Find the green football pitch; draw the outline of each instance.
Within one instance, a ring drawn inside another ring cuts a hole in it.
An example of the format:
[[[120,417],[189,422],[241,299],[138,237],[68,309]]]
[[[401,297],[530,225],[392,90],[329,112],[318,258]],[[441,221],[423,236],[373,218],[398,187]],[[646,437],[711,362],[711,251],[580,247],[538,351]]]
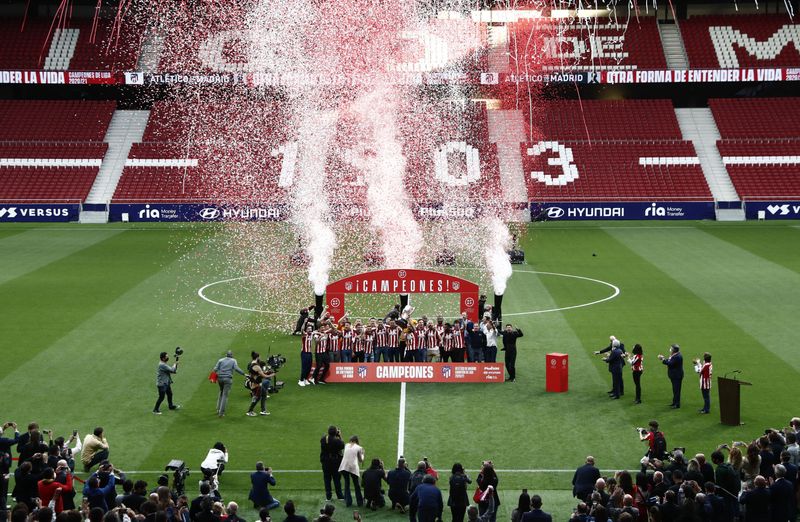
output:
[[[266,328],[264,314],[214,305],[197,297],[200,286],[232,276],[219,260],[208,260],[207,241],[220,230],[213,226],[57,225],[0,227],[0,288],[2,344],[0,421],[13,420],[22,426],[33,420],[63,436],[77,428],[82,435],[99,425],[106,429],[114,465],[152,484],[171,458],[183,459],[192,470],[188,490],[195,495],[200,461],[217,439],[230,448],[230,463],[220,485],[224,498],[240,502],[249,521],[255,516],[247,500],[249,473],[258,459],[276,469],[276,498],[296,501],[302,514],[313,515],[323,504],[322,478],[318,470],[318,441],[329,424],[340,425],[345,435],[358,434],[369,458],[380,457],[391,467],[400,446],[410,462],[426,455],[446,480],[453,462],[462,462],[474,479],[482,459],[492,459],[498,469],[503,502],[499,519],[506,519],[522,487],[543,495],[545,509],[566,520],[574,504],[569,490],[572,471],[591,453],[603,470],[635,469],[644,450],[633,428],[657,418],[671,445],[709,453],[720,443],[755,438],[766,427],[783,427],[798,412],[793,390],[800,377],[798,302],[800,294],[800,227],[794,223],[652,223],[532,224],[523,242],[528,263],[516,266],[503,305],[504,315],[526,333],[520,342],[517,383],[481,385],[408,384],[406,391],[404,430],[399,430],[401,386],[396,384],[297,386],[299,339]],[[687,371],[681,410],[671,410],[667,373],[655,357],[677,342],[688,360],[710,350],[716,376],[741,368],[740,378],[754,384],[743,390],[742,427],[721,426],[714,392],[711,415],[697,415],[701,400],[696,377]],[[210,369],[225,350],[232,349],[243,367],[252,348],[265,353],[268,348],[289,358],[280,375],[287,387],[269,400],[270,417],[246,418],[247,392],[236,384],[225,419],[215,416],[216,387],[206,380]],[[607,344],[609,334],[644,346],[643,405],[634,405],[628,367],[624,400],[608,401],[609,373],[593,351]],[[182,410],[152,416],[158,351],[185,348],[174,390]],[[570,392],[546,394],[543,368],[546,352],[564,352],[570,356]],[[367,518],[403,520],[399,513],[367,513]],[[308,302],[286,302],[291,312]],[[227,292],[217,284],[217,298]]]

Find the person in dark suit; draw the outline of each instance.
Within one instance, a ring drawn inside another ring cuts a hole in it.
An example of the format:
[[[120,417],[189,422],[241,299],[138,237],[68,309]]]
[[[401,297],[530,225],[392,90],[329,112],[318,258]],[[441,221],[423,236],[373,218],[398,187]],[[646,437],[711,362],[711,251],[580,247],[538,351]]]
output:
[[[533,495],[531,498],[531,511],[523,515],[522,522],[536,522],[541,521],[552,522],[552,516],[541,509],[542,505],[542,498],[538,495]]]
[[[614,336],[612,334],[609,338],[609,345],[601,350],[594,351],[594,355],[601,355],[606,353],[610,353],[615,348],[619,348],[624,356],[626,355],[626,351],[624,343],[623,343]],[[624,381],[620,379],[619,384],[620,388],[618,394],[620,396],[624,395]],[[615,395],[613,387],[613,374],[612,377],[612,389],[607,394],[611,396]],[[624,357],[622,365],[624,366],[625,362]],[[609,370],[611,373],[611,369],[609,366]]]
[[[256,471],[250,475],[252,487],[248,497],[253,503],[255,509],[264,508],[271,510],[279,507],[280,503],[277,499],[273,498],[269,490],[269,485],[276,486],[276,481],[272,473],[271,468],[264,466],[263,462],[256,462]]]
[[[514,382],[516,377],[515,364],[517,353],[516,343],[518,338],[523,336],[523,332],[518,328],[513,328],[511,324],[506,324],[505,329],[502,333],[503,343],[502,351],[505,351],[505,365],[509,375],[506,381],[510,382]]]
[[[762,522],[770,520],[770,491],[767,486],[767,481],[763,476],[759,475],[754,478],[752,487],[741,494],[739,501],[745,508],[745,522]]]
[[[668,369],[668,376],[672,384],[673,396],[671,408],[676,409],[680,408],[680,401],[682,381],[684,376],[683,365],[683,358],[678,344],[673,344],[671,347],[670,355],[666,357],[662,355],[657,356]]]
[[[769,486],[770,498],[770,510],[772,522],[781,522],[796,519],[790,515],[794,514],[796,502],[794,492],[794,486],[790,481],[786,479],[786,469],[783,465],[779,464],[775,466],[775,481]]]
[[[576,469],[572,480],[573,488],[573,496],[585,502],[590,503],[590,498],[595,486],[596,481],[602,476],[599,471],[595,466],[594,456],[587,456],[584,465]]]
[[[404,458],[400,458],[396,468],[388,472],[387,480],[388,484],[388,495],[391,502],[391,509],[398,507],[403,514],[409,503],[409,485],[411,478],[411,473],[408,468]]]
[[[622,369],[624,364],[623,353],[618,343],[612,347],[611,353],[603,360],[607,363],[612,376],[612,392],[609,397],[612,399],[619,399],[622,394]]]
[[[443,509],[443,498],[441,492],[435,485],[436,480],[431,475],[426,475],[422,484],[415,488],[410,497],[410,505],[411,511],[410,520],[416,520],[419,522],[436,522],[441,521]]]
[[[333,491],[331,485],[332,481],[338,499],[344,499],[344,494],[341,487],[341,475],[338,470],[341,463],[344,447],[344,443],[339,428],[335,426],[329,426],[327,434],[320,439],[320,461],[322,466],[326,500],[331,500]]]

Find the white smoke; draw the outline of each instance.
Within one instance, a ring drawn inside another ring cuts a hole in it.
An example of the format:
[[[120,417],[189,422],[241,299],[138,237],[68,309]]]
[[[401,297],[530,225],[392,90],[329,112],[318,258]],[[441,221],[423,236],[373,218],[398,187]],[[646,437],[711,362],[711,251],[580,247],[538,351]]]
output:
[[[364,170],[367,187],[367,200],[372,224],[380,233],[386,268],[413,268],[423,240],[420,228],[413,214],[403,181],[406,169],[406,160],[399,141],[396,116],[398,112],[398,94],[387,86],[381,86],[358,98],[353,106],[354,113],[358,115],[362,126],[371,142],[371,156],[362,155],[354,164]]]
[[[337,111],[315,111],[309,108],[300,112],[298,119],[298,160],[291,198],[293,222],[304,241],[305,249],[309,257],[308,279],[313,285],[315,295],[322,295],[328,283],[332,257],[336,246],[336,235],[331,225],[330,211],[325,188],[325,170],[327,153],[337,119]]]
[[[485,224],[487,228],[486,232],[487,244],[484,253],[486,264],[490,272],[494,291],[495,294],[501,295],[505,292],[508,280],[512,274],[512,269],[508,252],[511,246],[511,235],[507,226],[501,219],[494,217],[486,220]]]

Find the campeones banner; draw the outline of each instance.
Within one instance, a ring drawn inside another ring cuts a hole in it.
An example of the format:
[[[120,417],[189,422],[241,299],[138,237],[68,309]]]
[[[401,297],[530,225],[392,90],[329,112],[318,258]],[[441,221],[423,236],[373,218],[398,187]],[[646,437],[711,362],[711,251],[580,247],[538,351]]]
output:
[[[504,383],[505,368],[503,363],[333,363],[326,381],[332,383],[400,382],[472,383]]]

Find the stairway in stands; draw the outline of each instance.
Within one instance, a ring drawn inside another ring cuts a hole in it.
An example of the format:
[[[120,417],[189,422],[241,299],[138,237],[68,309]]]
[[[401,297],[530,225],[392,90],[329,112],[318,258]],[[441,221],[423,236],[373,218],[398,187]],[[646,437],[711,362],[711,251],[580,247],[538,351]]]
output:
[[[707,183],[716,202],[741,202],[740,198],[724,165],[716,144],[721,137],[710,108],[675,108],[676,116],[684,139],[692,141],[697,152]],[[740,207],[727,209],[717,208],[717,220],[724,221],[744,221],[744,209]]]
[[[107,205],[110,201],[114,193],[120,178],[133,143],[141,141],[149,116],[149,111],[116,110],[113,116],[104,140],[108,145],[108,149],[99,172],[85,202],[90,209],[97,205],[103,205],[106,210],[82,210],[80,217],[81,223],[94,223],[107,222],[108,216]]]
[[[669,69],[676,70],[684,70],[689,68],[688,57],[683,42],[678,25],[673,23],[659,23],[658,26],[666,61]]]

